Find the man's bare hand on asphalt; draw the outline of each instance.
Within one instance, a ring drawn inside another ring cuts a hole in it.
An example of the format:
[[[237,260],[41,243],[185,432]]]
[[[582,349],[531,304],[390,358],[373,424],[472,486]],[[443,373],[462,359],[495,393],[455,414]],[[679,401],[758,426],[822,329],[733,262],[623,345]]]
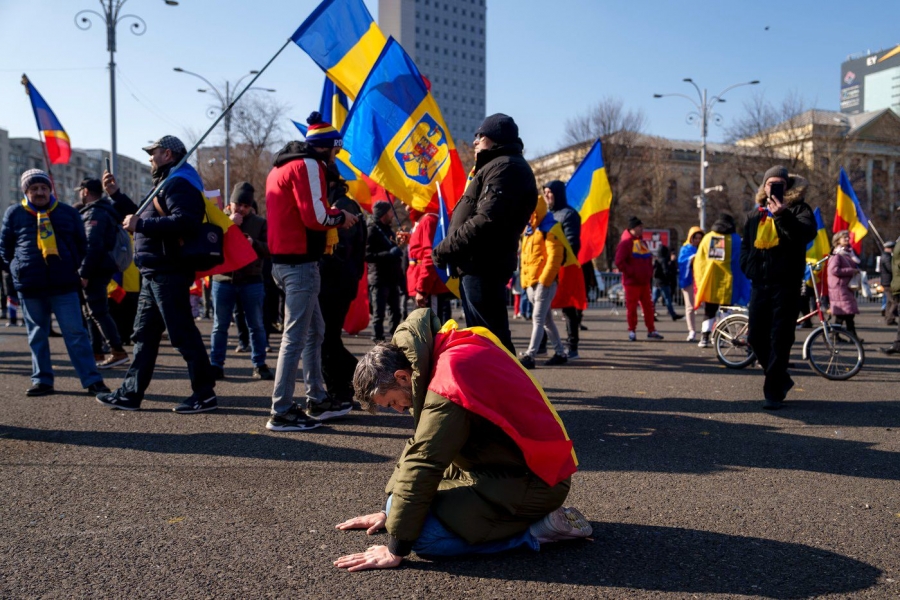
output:
[[[372,569],[384,569],[398,567],[402,561],[402,557],[391,554],[387,547],[383,545],[377,545],[369,548],[363,553],[354,554],[341,557],[334,562],[334,565],[339,568],[345,568],[350,572]]]
[[[335,526],[335,528],[341,530],[366,529],[368,535],[373,535],[383,528],[386,521],[386,515],[383,511],[366,515],[360,516],[350,519]]]

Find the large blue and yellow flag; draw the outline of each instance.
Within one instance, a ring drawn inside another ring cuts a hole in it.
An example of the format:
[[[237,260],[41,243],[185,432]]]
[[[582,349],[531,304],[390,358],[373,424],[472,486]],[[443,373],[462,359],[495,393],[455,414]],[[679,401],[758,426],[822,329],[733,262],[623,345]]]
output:
[[[693,262],[693,276],[695,284],[695,308],[699,308],[704,302],[725,305],[745,306],[749,303],[751,288],[751,284],[740,268],[741,239],[738,234],[721,234],[714,232],[709,232],[702,238]]]
[[[581,220],[581,244],[578,259],[579,263],[586,263],[599,256],[602,252],[606,242],[608,223],[612,194],[603,160],[601,141],[598,139],[576,170],[566,187],[566,194],[570,206],[579,213]]]
[[[831,248],[830,242],[821,213],[820,208],[816,207],[814,212],[817,228],[816,237],[807,245],[806,254],[806,262],[813,265],[826,256],[830,254]],[[816,282],[820,281],[826,272],[824,268],[815,273]]]
[[[385,37],[374,21],[362,0],[324,0],[292,35],[291,39],[306,52],[327,74],[344,93],[352,99],[356,97],[371,69],[386,43]]]
[[[861,240],[868,232],[868,221],[862,209],[854,190],[846,173],[841,166],[837,190],[836,211],[833,226],[833,233],[844,230],[849,230],[851,245],[858,255],[861,251]]]
[[[408,205],[423,212],[437,212],[439,186],[448,210],[453,209],[465,189],[466,177],[454,143],[440,110],[414,63],[398,43],[390,38],[355,100],[343,129],[343,148],[349,152],[351,163],[374,181]]]
[[[38,129],[43,134],[45,146],[50,164],[68,164],[71,154],[71,147],[70,140],[62,125],[52,110],[27,77],[23,74],[23,81],[31,102]]]
[[[339,130],[344,126],[349,109],[349,102],[346,94],[339,88],[334,83],[328,76],[325,79],[319,110],[324,121],[332,124],[332,126]]]

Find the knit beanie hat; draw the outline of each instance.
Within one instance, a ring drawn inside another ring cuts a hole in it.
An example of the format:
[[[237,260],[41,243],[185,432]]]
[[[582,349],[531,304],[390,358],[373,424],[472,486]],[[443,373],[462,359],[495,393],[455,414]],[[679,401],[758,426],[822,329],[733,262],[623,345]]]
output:
[[[342,147],[342,137],[340,132],[334,128],[331,124],[324,121],[321,114],[317,111],[313,111],[307,119],[309,127],[306,136],[306,141],[309,146],[320,148],[325,148]]]
[[[783,179],[787,182],[789,179],[789,174],[787,168],[779,165],[771,168],[766,171],[763,178],[763,186],[771,178],[779,178]]]
[[[27,189],[32,185],[39,183],[43,183],[52,188],[52,184],[49,176],[45,171],[38,169],[30,169],[23,173],[20,181],[22,192],[27,192]]]
[[[488,137],[495,143],[499,145],[511,144],[519,141],[519,132],[518,127],[512,117],[501,113],[496,113],[485,118],[474,134]]]
[[[380,201],[374,204],[373,210],[373,214],[376,219],[380,219],[386,214],[391,211],[392,206],[390,202]]]
[[[233,189],[230,199],[230,203],[236,204],[253,205],[255,189],[249,182],[244,181],[236,184]]]
[[[626,229],[630,230],[644,224],[637,216],[631,216],[628,220]]]

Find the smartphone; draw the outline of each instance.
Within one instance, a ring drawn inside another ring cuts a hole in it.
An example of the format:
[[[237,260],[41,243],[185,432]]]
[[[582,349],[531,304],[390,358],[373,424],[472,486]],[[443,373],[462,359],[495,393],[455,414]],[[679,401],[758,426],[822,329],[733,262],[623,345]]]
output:
[[[779,202],[784,203],[785,184],[781,182],[773,182],[770,186],[770,191],[769,193],[770,197],[777,199]]]
[[[106,172],[111,173],[111,162],[110,157],[107,156],[105,159]]]

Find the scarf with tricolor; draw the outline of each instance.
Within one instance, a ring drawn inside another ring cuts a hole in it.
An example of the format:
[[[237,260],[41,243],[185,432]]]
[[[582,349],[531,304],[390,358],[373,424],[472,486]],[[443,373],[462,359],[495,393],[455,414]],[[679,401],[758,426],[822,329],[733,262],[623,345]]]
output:
[[[779,239],[774,220],[774,216],[766,207],[759,207],[760,219],[757,229],[757,235],[753,245],[759,249],[767,249],[775,247],[779,244]]]
[[[34,206],[24,197],[22,201],[22,205],[26,211],[37,217],[38,246],[46,263],[47,257],[51,255],[59,256],[56,238],[50,218],[50,213],[58,206],[58,202],[55,196],[51,195],[50,202],[46,207],[38,208]]]

